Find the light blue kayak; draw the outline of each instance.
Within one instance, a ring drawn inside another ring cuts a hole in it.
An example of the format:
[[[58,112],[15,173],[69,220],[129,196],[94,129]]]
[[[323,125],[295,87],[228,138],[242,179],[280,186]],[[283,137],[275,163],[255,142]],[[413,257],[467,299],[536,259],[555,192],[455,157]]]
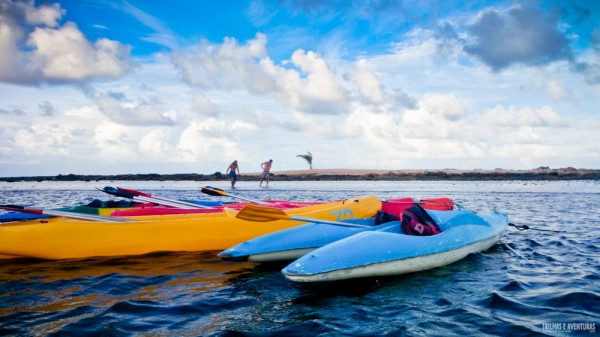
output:
[[[356,219],[344,221],[350,223],[365,226],[363,227],[348,227],[317,223],[311,223],[275,232],[249,240],[228,249],[218,255],[225,260],[241,261],[266,262],[289,261],[296,259],[318,248],[328,244],[361,232],[379,230],[398,223],[397,221],[387,223],[377,226],[375,222],[375,218],[366,218],[364,219]]]
[[[480,215],[467,210],[439,211],[426,210],[443,232],[430,236],[414,236],[405,234],[399,222],[394,222],[378,231],[364,231],[326,245],[311,252],[294,261],[282,270],[285,277],[293,281],[308,282],[332,281],[366,277],[396,275],[425,270],[450,264],[464,258],[469,254],[484,251],[496,244],[508,225],[508,215],[502,212]]]

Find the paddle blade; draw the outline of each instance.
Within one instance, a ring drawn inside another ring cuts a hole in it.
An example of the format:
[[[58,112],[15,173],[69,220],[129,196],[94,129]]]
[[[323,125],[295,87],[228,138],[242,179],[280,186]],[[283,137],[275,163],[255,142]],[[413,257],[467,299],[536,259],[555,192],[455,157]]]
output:
[[[102,189],[103,192],[116,196],[132,199],[138,195],[125,191],[109,186],[107,186]]]
[[[135,190],[131,189],[121,188],[122,187],[117,187],[117,190],[135,195],[148,197],[152,197],[152,195],[150,194]]]
[[[201,188],[201,192],[209,195],[216,196],[227,196],[228,194],[224,191],[214,187],[206,186]]]
[[[43,213],[41,209],[26,208],[26,207],[18,205],[0,205],[0,209],[13,211],[17,211],[19,212],[33,214],[42,215]]]
[[[434,198],[430,199],[422,199],[421,202],[423,203],[421,207],[432,210],[450,210],[454,209],[454,203],[452,199],[448,198]]]
[[[287,214],[281,210],[274,208],[268,207],[264,207],[252,205],[245,205],[235,216],[236,218],[249,221],[261,222],[265,222],[279,220],[292,220],[291,216]]]

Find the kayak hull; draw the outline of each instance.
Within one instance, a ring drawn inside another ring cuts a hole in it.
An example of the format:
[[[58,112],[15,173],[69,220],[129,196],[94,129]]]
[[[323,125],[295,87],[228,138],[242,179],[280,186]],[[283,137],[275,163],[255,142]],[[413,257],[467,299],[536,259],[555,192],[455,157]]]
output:
[[[287,279],[299,282],[312,282],[335,281],[356,278],[397,275],[425,270],[450,264],[460,260],[470,254],[486,250],[497,243],[508,224],[508,216],[504,213],[496,212],[489,215],[477,215],[468,211],[453,211],[435,212],[428,211],[440,225],[442,233],[431,236],[412,236],[403,234],[400,225],[394,230],[363,232],[321,247],[289,264],[281,271]],[[444,218],[445,222],[439,222],[439,218]]]
[[[222,250],[254,237],[302,224],[303,222],[288,220],[280,220],[269,222],[254,222],[242,220],[220,213],[216,214],[201,214],[185,216],[158,216],[143,220],[114,223],[56,218],[5,224],[0,225],[0,258],[27,257],[31,258],[54,259],[84,258],[95,256],[107,256],[138,255],[161,251],[199,251]],[[371,217],[381,208],[381,201],[375,196],[367,196],[347,200],[304,207],[289,210],[290,214],[301,215],[306,217],[339,221],[345,219]]]

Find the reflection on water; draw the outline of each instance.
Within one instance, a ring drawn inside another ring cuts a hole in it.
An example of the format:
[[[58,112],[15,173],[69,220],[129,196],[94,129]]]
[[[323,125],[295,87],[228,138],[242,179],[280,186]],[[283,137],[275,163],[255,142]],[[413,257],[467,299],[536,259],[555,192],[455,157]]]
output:
[[[9,306],[0,307],[0,314],[5,314],[15,310],[38,311],[59,311],[87,305],[105,305],[127,299],[160,301],[174,297],[184,301],[188,296],[225,287],[226,281],[251,270],[252,263],[235,263],[223,261],[216,256],[216,252],[203,252],[201,253],[158,253],[142,256],[49,261],[28,259],[18,259],[2,261],[0,265],[0,279],[3,291],[0,297],[11,302]]]

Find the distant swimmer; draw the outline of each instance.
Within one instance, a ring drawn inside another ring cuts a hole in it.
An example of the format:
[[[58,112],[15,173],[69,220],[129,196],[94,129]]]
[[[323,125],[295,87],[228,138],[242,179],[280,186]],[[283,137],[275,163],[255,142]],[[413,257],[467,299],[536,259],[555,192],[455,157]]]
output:
[[[263,162],[261,165],[262,171],[263,169],[259,186],[263,187],[262,186],[262,182],[266,180],[266,187],[268,187],[270,175],[270,171],[272,164],[273,160],[271,159],[268,160],[270,161]]]
[[[231,179],[231,188],[234,189],[235,184],[237,180],[237,177],[240,175],[239,168],[237,160],[234,160],[229,166],[226,173],[228,174]]]

